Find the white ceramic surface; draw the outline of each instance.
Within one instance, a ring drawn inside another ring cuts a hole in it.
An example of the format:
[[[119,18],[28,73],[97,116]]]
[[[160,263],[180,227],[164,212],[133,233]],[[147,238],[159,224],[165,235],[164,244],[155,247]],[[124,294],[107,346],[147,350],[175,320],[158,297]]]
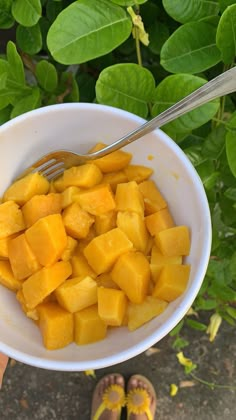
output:
[[[178,323],[193,303],[203,280],[209,259],[211,243],[211,222],[207,199],[200,179],[190,162],[178,146],[161,130],[157,130],[125,148],[133,153],[133,163],[148,165],[153,168],[155,172],[153,177],[168,202],[177,224],[187,224],[191,232],[191,252],[186,261],[192,266],[189,284],[185,294],[169,305],[164,313],[137,330],[131,333],[125,327],[113,329],[104,340],[97,343],[79,347],[72,344],[63,349],[55,351],[48,351],[43,347],[40,332],[33,322],[25,317],[13,293],[0,286],[0,350],[15,359],[30,365],[48,369],[68,371],[80,371],[88,369],[97,369],[116,364],[134,357],[159,341]],[[56,105],[39,109],[20,116],[0,127],[0,196],[20,171],[31,164],[45,153],[61,148],[84,152],[99,141],[110,143],[144,122],[141,118],[121,110],[100,105],[79,103]]]

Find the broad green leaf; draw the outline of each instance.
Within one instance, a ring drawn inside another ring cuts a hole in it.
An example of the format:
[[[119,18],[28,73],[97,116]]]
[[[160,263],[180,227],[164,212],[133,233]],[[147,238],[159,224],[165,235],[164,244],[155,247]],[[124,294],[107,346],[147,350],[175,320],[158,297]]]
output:
[[[172,348],[178,350],[180,350],[186,347],[190,344],[187,340],[181,337],[177,336],[177,337],[172,345]]]
[[[21,85],[21,86],[25,84],[25,76],[23,63],[21,58],[18,52],[17,51],[15,44],[11,41],[9,41],[7,45],[7,58],[9,65],[9,77],[10,81],[12,81],[14,85]]]
[[[214,162],[209,159],[205,161],[196,166],[196,169],[203,183],[203,184],[207,191],[208,190],[212,189],[215,185],[216,182],[219,177],[219,172],[215,171],[215,168],[213,163]]]
[[[18,45],[21,50],[31,55],[37,54],[42,48],[42,37],[39,22],[35,25],[30,27],[21,26],[23,25],[18,25],[16,32],[16,40]]]
[[[58,81],[58,78],[57,71],[53,64],[52,64],[45,60],[42,60],[37,63],[35,73],[37,79],[39,84],[42,88],[48,92],[52,92],[56,89]]]
[[[235,302],[236,298],[236,292],[231,288],[227,286],[223,286],[218,284],[214,284],[214,283],[209,287],[208,291],[209,295],[213,297],[216,297],[222,301]]]
[[[11,12],[11,8],[12,6],[13,0],[0,0],[0,28],[3,29],[7,29],[13,26],[14,24],[14,19]]]
[[[78,102],[79,100],[79,88],[76,80],[74,76],[71,72],[63,72],[61,75],[60,80],[59,87],[58,85],[57,100],[59,102]]]
[[[160,22],[155,22],[153,25],[146,29],[149,35],[150,44],[149,42],[148,48],[155,54],[160,54],[161,49],[165,41],[168,39],[169,35],[169,31],[168,26]]]
[[[46,16],[48,20],[52,23],[56,18],[57,16],[62,10],[63,9],[62,2],[48,1],[46,7]]]
[[[217,30],[216,37],[216,44],[219,49],[221,53],[222,59],[225,64],[230,64],[234,61],[236,54],[236,4],[233,4],[226,9],[221,16]]]
[[[219,6],[218,1],[214,0],[209,1],[207,0],[163,0],[163,5],[166,11],[172,18],[181,23],[184,23],[199,20],[208,16],[217,15],[219,11]]]
[[[153,97],[153,101],[154,105],[152,109],[152,116],[156,116],[198,88],[204,85],[207,81],[199,77],[186,74],[179,74],[177,75],[171,75],[166,77],[156,88]],[[174,133],[180,133],[190,131],[204,124],[213,118],[217,111],[219,106],[219,100],[215,100],[211,102],[203,105],[164,126]]]
[[[33,87],[30,95],[28,95],[17,102],[17,103],[14,107],[11,113],[11,118],[14,118],[26,112],[30,111],[39,107],[41,103],[41,100],[40,91],[38,87]]]
[[[227,188],[224,193],[224,194],[227,198],[231,200],[236,201],[236,188],[230,187],[231,188]]]
[[[234,319],[236,319],[236,308],[230,306],[226,308],[227,313]]]
[[[195,320],[194,320],[187,318],[186,319],[186,324],[192,328],[199,331],[206,331],[207,327],[206,325]]]
[[[201,72],[213,66],[219,62],[221,58],[220,52],[217,47],[215,39],[216,35],[216,27],[208,22],[199,21],[187,23],[179,27],[168,39],[164,44],[161,51],[161,65],[168,71],[172,73],[190,73],[192,74]]]
[[[220,11],[223,13],[224,10],[229,6],[233,4],[235,4],[235,0],[219,0]]]
[[[9,70],[9,65],[7,61],[8,60],[3,59],[0,59],[0,77],[4,75],[4,74],[8,74]]]
[[[148,1],[146,0],[111,0],[112,2],[121,6],[130,6],[138,4],[142,4]]]
[[[2,90],[6,88],[6,84],[8,75],[7,72],[4,72],[2,75],[0,72],[0,90]]]
[[[35,25],[37,23],[41,16],[42,12],[42,8],[40,0],[14,0],[12,7],[12,14],[17,22],[26,27]]]
[[[190,160],[193,165],[196,166],[205,161],[206,159],[202,154],[202,145],[200,144],[196,144],[198,145],[193,145],[184,149],[184,151],[187,156]]]
[[[47,38],[48,48],[54,59],[63,64],[79,64],[103,55],[113,50],[128,38],[131,32],[132,26],[131,20],[125,10],[107,0],[78,0],[70,5],[59,14],[49,30]]]
[[[176,325],[177,326],[173,328],[169,334],[170,336],[174,336],[179,334],[181,330],[184,325],[184,321],[183,319]]]
[[[145,118],[148,114],[148,103],[151,99],[155,88],[155,81],[153,75],[147,69],[135,64],[120,64],[114,65],[103,70],[100,74],[96,84],[96,98],[99,103],[105,104],[124,109]]]
[[[225,147],[225,143],[226,129],[224,125],[222,124],[213,129],[207,137],[202,147],[202,154],[207,157],[214,159],[218,159],[223,151]]]
[[[226,135],[226,153],[229,166],[231,171],[235,178],[236,176],[236,133],[230,132],[229,131]]]
[[[194,301],[194,306],[196,309],[197,310],[211,310],[216,308],[217,306],[217,301],[213,299],[205,299],[201,296],[198,296],[195,302]]]
[[[6,122],[10,119],[10,116],[12,107],[10,105],[0,110],[0,125],[4,124]]]

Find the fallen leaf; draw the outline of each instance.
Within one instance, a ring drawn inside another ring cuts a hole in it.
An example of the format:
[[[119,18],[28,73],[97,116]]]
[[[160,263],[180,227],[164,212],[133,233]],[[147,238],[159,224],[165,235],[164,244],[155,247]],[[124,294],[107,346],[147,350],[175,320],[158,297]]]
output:
[[[170,387],[170,396],[174,397],[177,393],[178,391],[178,386],[175,384],[171,384]]]
[[[151,347],[145,351],[145,355],[148,356],[148,357],[153,355],[157,353],[160,353],[161,351],[160,349],[153,347]]]
[[[196,385],[197,384],[193,381],[189,381],[185,380],[187,381],[180,381],[179,385],[179,389],[180,388],[192,387]]]
[[[29,405],[26,399],[22,399],[19,401],[21,406],[23,407],[21,408],[28,409],[29,407]]]
[[[91,377],[96,378],[96,375],[94,370],[90,369],[91,370],[87,370],[84,372],[86,376],[93,376]]]

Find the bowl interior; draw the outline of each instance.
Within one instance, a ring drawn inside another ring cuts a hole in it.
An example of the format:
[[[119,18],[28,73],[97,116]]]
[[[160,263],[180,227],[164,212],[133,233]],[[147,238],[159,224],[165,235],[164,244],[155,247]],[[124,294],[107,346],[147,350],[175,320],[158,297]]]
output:
[[[153,178],[166,199],[177,224],[186,224],[191,230],[191,252],[185,261],[191,265],[191,273],[188,288],[182,296],[170,304],[164,313],[132,333],[123,327],[111,330],[106,339],[97,343],[79,347],[74,344],[58,351],[48,351],[44,349],[38,329],[22,312],[13,293],[0,286],[0,350],[12,357],[27,364],[48,369],[78,371],[88,369],[96,369],[116,364],[132,357],[144,351],[162,338],[177,324],[187,311],[195,298],[203,280],[209,258],[211,242],[211,225],[208,204],[202,184],[194,168],[179,147],[161,130],[156,130],[125,148],[133,154],[132,163],[142,164],[154,168]],[[46,107],[23,115],[0,127],[0,162],[1,166],[0,193],[1,195],[18,173],[46,153],[60,148],[84,152],[99,141],[109,144],[144,122],[141,118],[121,110],[100,105],[79,103]]]

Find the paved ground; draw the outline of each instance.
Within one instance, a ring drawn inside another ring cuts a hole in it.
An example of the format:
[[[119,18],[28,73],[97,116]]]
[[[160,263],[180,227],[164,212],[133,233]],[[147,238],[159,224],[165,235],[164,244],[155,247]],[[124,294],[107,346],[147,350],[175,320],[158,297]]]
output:
[[[111,368],[96,371],[97,379],[87,376],[82,372],[78,373],[54,372],[30,367],[14,361],[9,362],[2,390],[0,392],[0,420],[54,420],[71,420],[75,419],[90,420],[90,402],[93,390],[97,380],[105,374],[113,371],[123,373],[126,378],[135,373],[145,374],[154,384],[158,397],[158,407],[156,419],[173,420],[232,420],[236,418],[236,407],[235,403],[236,391],[235,365],[236,355],[236,330],[224,323],[214,343],[208,342],[208,336],[196,331],[184,330],[184,337],[191,343],[184,352],[186,356],[190,357],[198,366],[195,375],[204,380],[225,386],[213,389],[185,375],[183,368],[178,362],[176,356],[176,350],[172,349],[173,338],[169,337],[164,339],[156,345],[150,356],[146,353]],[[175,397],[171,397],[169,392],[171,382],[181,387]],[[190,387],[185,385],[195,385]]]

